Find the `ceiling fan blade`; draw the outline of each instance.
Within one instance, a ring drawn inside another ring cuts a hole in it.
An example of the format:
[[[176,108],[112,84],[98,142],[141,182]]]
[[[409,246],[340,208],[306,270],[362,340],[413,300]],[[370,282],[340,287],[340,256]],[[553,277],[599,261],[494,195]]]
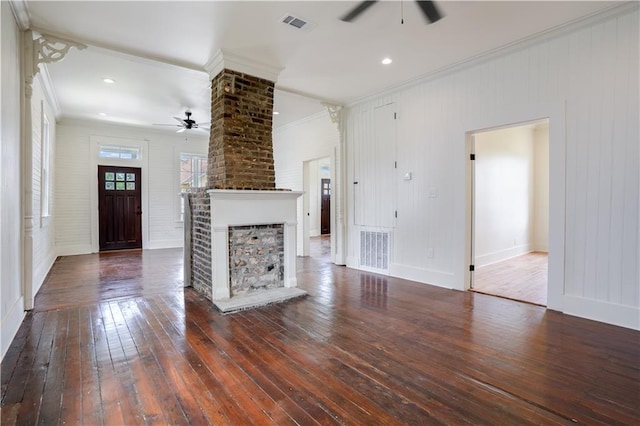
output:
[[[420,7],[424,14],[430,22],[430,23],[434,23],[442,18],[442,16],[436,7],[434,1],[427,1],[417,0],[418,6]]]
[[[187,123],[182,119],[178,117],[174,117],[176,116],[172,117],[177,120],[182,126],[187,126]]]
[[[151,125],[160,126],[169,126],[174,127],[178,126],[178,127],[181,125],[171,124],[161,124],[155,123]]]
[[[377,2],[377,0],[370,0],[366,1],[363,1],[348,13],[340,19],[345,22],[350,22],[362,13],[367,9]]]
[[[183,127],[184,128],[182,128],[176,131],[178,132],[175,133],[181,133],[186,131],[187,129]]]
[[[211,129],[207,126],[205,126],[199,125],[198,127],[199,129],[203,129],[208,131]]]

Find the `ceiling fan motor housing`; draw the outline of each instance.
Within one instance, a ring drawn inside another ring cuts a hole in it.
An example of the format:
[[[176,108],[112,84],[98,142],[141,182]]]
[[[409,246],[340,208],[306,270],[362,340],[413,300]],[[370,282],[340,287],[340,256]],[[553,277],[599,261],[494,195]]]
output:
[[[192,129],[194,126],[194,124],[196,129],[197,127],[197,125],[195,121],[190,118],[192,114],[192,113],[188,111],[184,113],[186,114],[186,120],[183,120],[187,129]]]

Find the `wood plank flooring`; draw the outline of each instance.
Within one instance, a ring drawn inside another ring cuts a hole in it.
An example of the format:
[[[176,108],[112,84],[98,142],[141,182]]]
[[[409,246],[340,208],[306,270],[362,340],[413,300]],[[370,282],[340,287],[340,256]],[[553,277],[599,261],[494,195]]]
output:
[[[640,424],[640,332],[568,316],[539,307],[475,293],[453,291],[331,265],[321,258],[298,258],[298,284],[310,293],[307,298],[224,316],[193,290],[180,288],[181,250],[158,250],[146,252],[59,258],[36,300],[36,309],[28,314],[1,365],[1,425],[58,424],[114,425],[155,424],[231,425],[250,424],[353,424],[357,425],[424,424]]]
[[[538,252],[532,252],[489,265],[477,268],[474,274],[473,291],[477,292],[535,304],[546,307],[547,301],[548,261],[548,253]]]

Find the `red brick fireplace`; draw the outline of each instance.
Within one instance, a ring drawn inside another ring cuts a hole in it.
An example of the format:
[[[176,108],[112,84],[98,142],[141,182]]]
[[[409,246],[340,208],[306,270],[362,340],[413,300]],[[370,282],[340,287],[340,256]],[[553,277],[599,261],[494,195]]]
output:
[[[296,199],[303,193],[276,189],[272,142],[272,125],[274,84],[278,71],[220,51],[207,67],[212,76],[211,127],[209,150],[208,189],[188,195],[185,229],[185,285],[191,285],[225,313],[301,296],[306,292],[296,288]]]

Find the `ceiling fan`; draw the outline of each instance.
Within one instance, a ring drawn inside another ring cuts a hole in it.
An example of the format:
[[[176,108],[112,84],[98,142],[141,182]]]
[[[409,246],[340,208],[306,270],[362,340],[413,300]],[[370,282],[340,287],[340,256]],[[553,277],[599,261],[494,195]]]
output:
[[[416,2],[429,22],[429,23],[433,23],[441,19],[442,15],[436,7],[434,1],[428,1],[416,0]],[[340,19],[346,22],[350,22],[356,18],[378,1],[376,0],[361,1],[358,5]]]
[[[181,118],[174,116],[173,118],[179,122],[179,124],[153,124],[160,126],[175,126],[179,127],[177,134],[183,132],[187,130],[196,129],[200,129],[209,130],[209,122],[205,123],[198,123],[191,118],[192,113],[188,110],[184,112],[186,116],[185,118]]]

